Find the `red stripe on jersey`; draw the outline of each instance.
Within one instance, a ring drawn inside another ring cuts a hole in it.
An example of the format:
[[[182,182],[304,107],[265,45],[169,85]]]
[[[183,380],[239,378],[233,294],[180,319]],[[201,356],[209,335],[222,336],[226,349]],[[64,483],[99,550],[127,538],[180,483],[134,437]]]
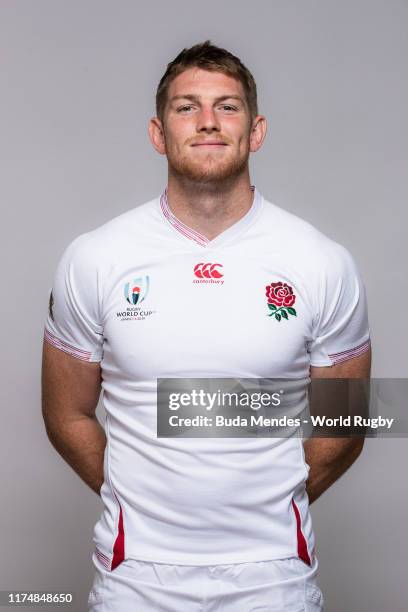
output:
[[[111,567],[111,570],[113,570],[125,559],[124,540],[123,513],[121,506],[117,499],[119,505],[120,511],[119,515],[118,528],[118,534],[115,541],[113,549],[113,555]]]
[[[109,557],[105,555],[97,548],[96,549],[96,554],[100,557],[104,559],[105,561],[109,562]]]
[[[310,566],[311,562],[308,551],[307,546],[306,540],[303,534],[301,526],[301,519],[299,510],[293,498],[292,500],[292,504],[294,511],[296,519],[297,529],[297,541],[298,555],[300,559]]]
[[[160,203],[162,211],[164,215],[168,220],[179,232],[183,234],[190,239],[193,240],[202,246],[206,246],[209,242],[207,238],[198,232],[187,226],[176,217],[172,212],[168,203],[167,194],[167,186],[165,190],[160,199]]]
[[[51,333],[46,329],[44,331],[44,337],[46,341],[62,351],[67,353],[81,360],[86,361],[90,361],[92,353],[91,352],[80,349],[61,340]]]
[[[338,353],[333,354],[329,354],[329,358],[333,361],[333,365],[334,364],[340,363],[349,359],[360,355],[369,350],[371,346],[371,342],[369,338],[367,341],[356,347],[352,349]]]
[[[109,569],[109,562],[101,552],[96,548],[96,555],[100,562],[108,569]]]

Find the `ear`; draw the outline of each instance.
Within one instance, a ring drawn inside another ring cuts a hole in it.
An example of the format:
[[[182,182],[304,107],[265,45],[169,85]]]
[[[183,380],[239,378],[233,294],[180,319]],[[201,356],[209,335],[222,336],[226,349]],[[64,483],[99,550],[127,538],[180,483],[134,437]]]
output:
[[[153,146],[158,153],[162,155],[166,155],[166,151],[164,135],[162,123],[158,117],[154,117],[150,119],[148,127],[149,136]]]
[[[250,136],[250,151],[255,152],[259,150],[262,145],[267,133],[267,119],[263,116],[259,115],[253,120],[252,124]]]

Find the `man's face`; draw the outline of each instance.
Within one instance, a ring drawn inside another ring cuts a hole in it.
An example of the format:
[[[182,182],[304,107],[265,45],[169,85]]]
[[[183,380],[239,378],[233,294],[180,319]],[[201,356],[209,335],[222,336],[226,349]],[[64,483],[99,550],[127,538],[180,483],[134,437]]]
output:
[[[251,119],[243,88],[240,82],[225,74],[196,68],[189,68],[176,77],[170,84],[162,125],[164,140],[164,152],[167,156],[170,169],[176,173],[197,182],[218,182],[241,173],[247,166],[250,148]]]

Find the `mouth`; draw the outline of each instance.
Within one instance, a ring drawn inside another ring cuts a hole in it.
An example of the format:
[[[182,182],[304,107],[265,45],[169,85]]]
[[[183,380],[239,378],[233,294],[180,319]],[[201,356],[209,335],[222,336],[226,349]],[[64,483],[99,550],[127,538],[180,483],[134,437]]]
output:
[[[226,143],[222,142],[213,141],[209,141],[207,142],[199,143],[195,143],[190,146],[197,147],[217,147],[228,146]]]

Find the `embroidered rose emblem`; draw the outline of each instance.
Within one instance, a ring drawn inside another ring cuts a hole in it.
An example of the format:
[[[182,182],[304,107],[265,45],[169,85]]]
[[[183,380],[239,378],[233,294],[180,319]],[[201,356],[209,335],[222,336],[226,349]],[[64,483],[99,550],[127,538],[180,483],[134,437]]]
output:
[[[296,310],[292,307],[296,300],[296,296],[294,295],[292,287],[287,284],[280,281],[278,282],[274,282],[266,286],[266,295],[270,312],[268,316],[274,316],[276,320],[280,321],[282,318],[287,319],[289,318],[288,314],[296,316]]]

